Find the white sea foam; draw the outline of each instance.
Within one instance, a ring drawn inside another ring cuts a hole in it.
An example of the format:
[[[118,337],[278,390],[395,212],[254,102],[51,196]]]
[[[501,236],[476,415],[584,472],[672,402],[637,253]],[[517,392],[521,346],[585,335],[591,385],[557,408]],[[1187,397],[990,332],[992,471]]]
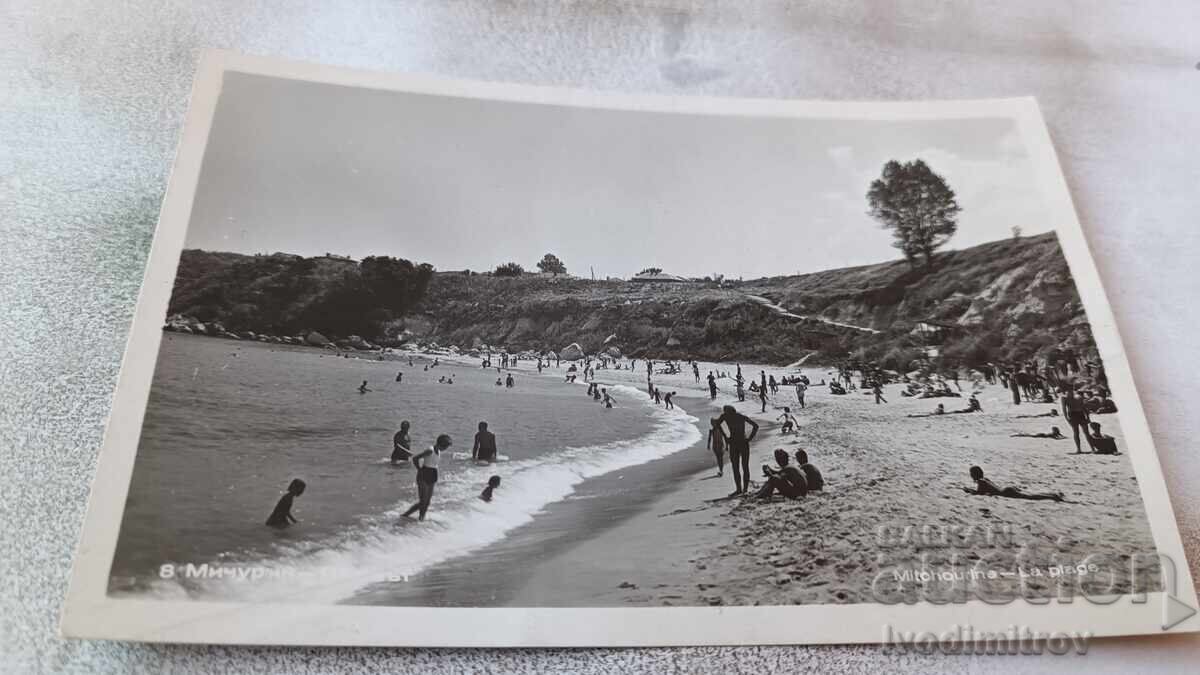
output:
[[[653,406],[639,390],[623,385],[611,386],[621,401],[640,401],[654,409],[655,425],[650,434],[636,439],[582,447],[572,447],[530,459],[485,466],[455,464],[453,470],[444,471],[426,522],[407,522],[400,516],[409,504],[401,504],[334,539],[298,544],[278,558],[227,563],[220,573],[212,562],[204,574],[189,574],[186,566],[177,566],[173,578],[157,580],[151,587],[151,593],[160,597],[263,602],[277,601],[338,602],[373,583],[412,577],[431,566],[499,541],[514,529],[529,522],[548,505],[567,498],[583,480],[662,458],[691,446],[701,439],[694,418],[681,409],[667,410]],[[477,498],[480,488],[491,474],[500,475],[503,484],[490,504]],[[192,572],[202,569],[193,564]]]

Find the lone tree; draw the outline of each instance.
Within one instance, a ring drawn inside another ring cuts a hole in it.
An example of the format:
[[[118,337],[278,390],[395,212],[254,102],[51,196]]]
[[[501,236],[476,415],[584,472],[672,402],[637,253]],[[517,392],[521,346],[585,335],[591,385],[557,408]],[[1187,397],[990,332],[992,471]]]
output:
[[[517,277],[523,275],[525,271],[523,267],[519,264],[514,262],[507,262],[495,268],[493,275],[499,277]]]
[[[550,273],[554,275],[563,274],[567,272],[566,266],[558,257],[551,253],[547,253],[537,264],[538,269],[544,273]]]
[[[881,177],[872,182],[867,195],[870,216],[879,221],[885,229],[891,229],[896,240],[893,246],[901,250],[910,264],[915,264],[918,255],[923,257],[926,269],[930,266],[933,252],[953,236],[957,228],[957,216],[961,209],[956,200],[954,192],[942,177],[933,171],[920,158],[903,164],[892,159],[884,165]]]

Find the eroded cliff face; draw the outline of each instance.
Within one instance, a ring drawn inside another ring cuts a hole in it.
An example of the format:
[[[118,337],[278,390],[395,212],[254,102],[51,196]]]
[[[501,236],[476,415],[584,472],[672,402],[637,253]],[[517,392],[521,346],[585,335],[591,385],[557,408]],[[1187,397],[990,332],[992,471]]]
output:
[[[788,277],[766,278],[723,287],[712,284],[641,284],[533,277],[516,279],[439,274],[432,284],[421,314],[404,322],[414,337],[463,346],[487,344],[519,349],[558,349],[575,341],[591,353],[611,344],[628,356],[790,362],[814,350],[830,357],[887,340],[907,340],[915,323],[927,320],[960,327],[962,335],[996,344],[1025,340],[1020,349],[1035,352],[1059,342],[1087,349],[1092,338],[1069,269],[1053,234],[990,243],[937,255],[932,269],[914,268],[902,261]],[[754,300],[753,295],[769,300],[776,308]]]

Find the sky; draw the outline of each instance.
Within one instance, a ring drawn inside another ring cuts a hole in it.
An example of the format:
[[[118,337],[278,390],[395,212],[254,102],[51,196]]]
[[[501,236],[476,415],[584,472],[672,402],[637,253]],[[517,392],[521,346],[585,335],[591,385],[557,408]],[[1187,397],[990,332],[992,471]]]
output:
[[[952,249],[1010,237],[1013,225],[1029,235],[1051,230],[1026,150],[1012,120],[866,121],[733,117],[609,110],[401,93],[227,72],[208,141],[187,235],[186,247],[247,253],[387,255],[433,264],[437,269],[485,271],[512,260],[531,270],[547,251],[560,257],[573,275],[626,278],[649,266],[688,277],[722,274],[729,278],[785,275],[897,259],[892,236],[867,215],[866,191],[886,161],[921,158],[948,181],[962,208]]]

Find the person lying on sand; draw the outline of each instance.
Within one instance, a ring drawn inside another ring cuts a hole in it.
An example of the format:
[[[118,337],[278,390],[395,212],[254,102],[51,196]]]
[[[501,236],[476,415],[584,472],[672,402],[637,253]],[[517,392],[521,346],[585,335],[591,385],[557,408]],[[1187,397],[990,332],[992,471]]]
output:
[[[1117,455],[1121,454],[1117,448],[1115,440],[1112,436],[1101,433],[1101,423],[1091,422],[1088,434],[1088,438],[1095,454],[1112,455]]]
[[[769,499],[777,492],[791,499],[803,497],[807,494],[808,489],[806,479],[803,472],[796,467],[789,464],[789,458],[787,452],[782,449],[778,449],[773,452],[779,468],[775,469],[766,464],[761,467],[766,481],[762,488],[754,495],[759,499]]]
[[[491,502],[493,498],[493,493],[501,485],[501,477],[494,475],[489,478],[488,483],[480,495],[480,499],[486,502]]]
[[[938,404],[934,411],[932,413],[922,414],[910,414],[906,417],[915,418],[930,417],[934,416],[938,416],[946,414],[944,404]]]
[[[798,431],[798,421],[791,412],[789,407],[784,406],[784,412],[776,420],[782,422],[781,433],[794,433]]]
[[[1045,438],[1059,440],[1067,438],[1060,430],[1058,426],[1052,426],[1050,433],[1035,433],[1037,434],[1020,433],[1012,434],[1011,437],[1038,438]]]
[[[298,522],[290,513],[294,498],[304,493],[307,484],[301,479],[294,479],[289,485],[285,494],[280,499],[265,523],[268,527],[285,528]]]
[[[810,463],[806,451],[799,449],[795,453],[796,462],[801,470],[805,475],[807,486],[809,491],[818,491],[823,490],[824,483],[822,474],[814,465]]]
[[[1063,501],[1064,497],[1061,492],[1049,493],[1025,493],[1021,489],[1011,486],[1001,489],[984,476],[983,470],[976,465],[969,468],[970,477],[976,482],[976,488],[961,488],[968,494],[983,496],[994,496],[1019,499],[1034,500],[1044,500]]]
[[[1058,417],[1058,413],[1057,409],[1052,409],[1048,412],[1039,414],[1022,415],[1018,415],[1013,418],[1015,419],[1027,419],[1047,417]]]

